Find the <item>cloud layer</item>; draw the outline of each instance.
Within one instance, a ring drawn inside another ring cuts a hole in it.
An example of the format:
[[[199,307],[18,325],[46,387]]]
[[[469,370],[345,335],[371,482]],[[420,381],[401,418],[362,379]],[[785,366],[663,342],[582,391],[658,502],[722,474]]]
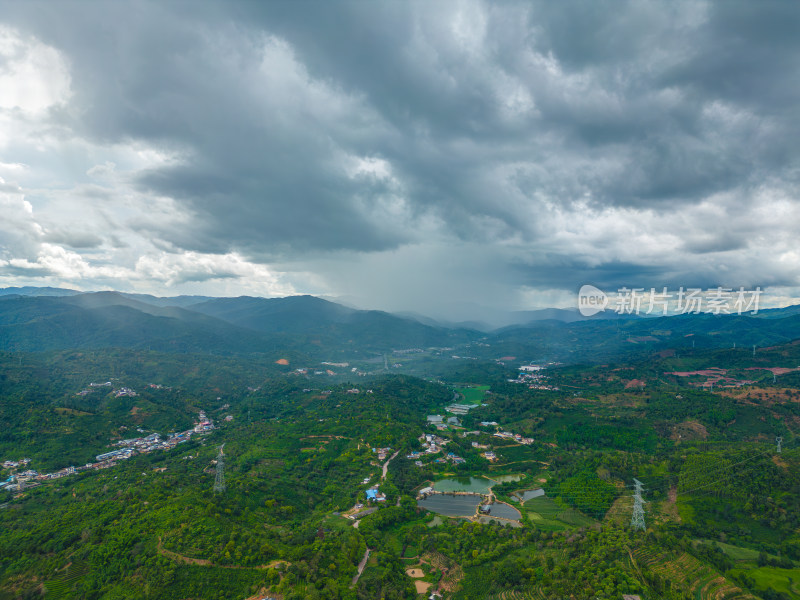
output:
[[[448,3],[318,3],[312,11],[296,3],[109,3],[86,5],[14,3],[0,21],[0,201],[0,276],[3,282],[122,288],[166,294],[183,292],[277,294],[303,292],[343,295],[368,306],[429,311],[456,301],[524,309],[566,297],[587,281],[602,287],[769,286],[782,296],[800,284],[798,173],[798,87],[800,8],[790,3],[629,2]]]

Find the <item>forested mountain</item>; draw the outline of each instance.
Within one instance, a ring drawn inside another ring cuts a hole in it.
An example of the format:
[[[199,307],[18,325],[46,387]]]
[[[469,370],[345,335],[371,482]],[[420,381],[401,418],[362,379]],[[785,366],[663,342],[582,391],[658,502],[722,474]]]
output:
[[[488,334],[487,340],[498,354],[539,354],[555,360],[572,362],[601,361],[636,355],[642,352],[662,349],[747,347],[763,347],[784,343],[800,337],[800,316],[791,307],[768,314],[770,316],[692,314],[643,319],[611,320],[589,320],[567,323],[551,320],[534,322],[526,326],[507,327]]]
[[[18,351],[41,351],[70,348],[147,348],[169,352],[263,352],[273,350],[273,346],[259,334],[198,314],[171,308],[161,309],[138,303],[114,294],[101,293],[58,298],[8,296],[0,299],[0,349]]]
[[[239,353],[270,352],[280,349],[335,353],[341,349],[386,351],[397,348],[443,346],[466,342],[478,335],[474,332],[435,327],[377,311],[359,311],[309,296],[276,299],[248,298],[213,299],[193,304],[185,299],[179,302],[184,308],[145,298],[111,292],[97,292],[58,297],[8,295],[0,297],[0,349],[34,351],[68,348],[147,348],[168,352]]]
[[[80,291],[62,288],[24,286],[26,287],[14,287],[0,288],[0,296],[12,295],[29,296],[50,296],[59,297],[75,295],[81,293]]]
[[[372,347],[422,347],[450,345],[467,341],[478,334],[468,330],[450,330],[444,327],[424,324],[412,319],[404,318],[380,311],[357,310],[311,296],[290,296],[292,297],[268,299],[248,297],[212,299],[199,304],[191,305],[188,309],[224,320],[233,324],[266,333],[284,333],[320,336]]]
[[[67,348],[147,348],[163,351],[237,354],[294,351],[333,358],[357,352],[383,352],[408,349],[450,348],[453,354],[486,360],[508,355],[563,362],[601,361],[633,356],[643,351],[689,348],[766,347],[800,337],[800,317],[795,306],[752,315],[728,315],[694,314],[653,318],[588,319],[579,321],[545,319],[484,333],[471,329],[450,327],[376,311],[357,310],[311,296],[295,296],[269,299],[249,297],[230,298],[180,297],[171,299],[109,292],[67,294],[0,295],[0,349],[34,351]]]

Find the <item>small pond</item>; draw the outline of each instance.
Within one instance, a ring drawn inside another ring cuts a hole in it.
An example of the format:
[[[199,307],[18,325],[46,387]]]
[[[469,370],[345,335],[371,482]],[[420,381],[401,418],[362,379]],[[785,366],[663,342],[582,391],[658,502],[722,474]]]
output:
[[[488,516],[508,519],[519,520],[521,517],[521,513],[517,509],[502,503],[495,503],[490,506],[490,511]]]
[[[514,482],[518,481],[523,477],[518,474],[513,474],[511,475],[502,475],[492,476],[491,479],[499,483]]]
[[[418,506],[435,513],[447,516],[458,517],[469,517],[474,515],[477,507],[481,501],[481,496],[477,495],[459,495],[453,496],[445,494],[434,494],[417,501]]]
[[[514,492],[513,496],[520,501],[523,502],[530,500],[534,498],[540,497],[545,495],[545,491],[540,488],[533,490],[525,490]]]
[[[437,491],[442,492],[469,492],[481,494],[488,494],[490,486],[495,482],[483,477],[459,477],[440,480],[435,482],[432,487]]]

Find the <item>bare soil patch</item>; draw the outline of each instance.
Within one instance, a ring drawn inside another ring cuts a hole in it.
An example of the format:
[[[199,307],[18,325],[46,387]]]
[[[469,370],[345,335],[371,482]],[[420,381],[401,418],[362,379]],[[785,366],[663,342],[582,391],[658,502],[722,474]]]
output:
[[[705,427],[697,421],[687,420],[673,426],[671,432],[670,439],[678,441],[687,441],[704,440],[708,438],[708,433]]]
[[[414,583],[416,590],[418,594],[427,593],[428,589],[430,588],[432,584],[424,581],[417,580]]]

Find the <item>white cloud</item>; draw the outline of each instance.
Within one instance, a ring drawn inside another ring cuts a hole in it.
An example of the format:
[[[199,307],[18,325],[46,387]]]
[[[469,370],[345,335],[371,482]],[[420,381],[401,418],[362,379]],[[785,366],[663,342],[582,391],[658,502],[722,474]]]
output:
[[[202,282],[229,279],[242,280],[236,283],[243,289],[250,289],[267,296],[282,296],[295,294],[294,288],[283,280],[281,275],[265,265],[249,262],[237,253],[230,253],[222,255],[203,254],[195,252],[183,252],[175,254],[165,253],[143,256],[138,259],[135,267],[136,277],[151,282],[160,282],[169,287],[191,282]]]
[[[24,36],[17,31],[0,25],[0,109],[19,109],[26,113],[39,114],[52,106],[65,103],[70,97],[70,76],[68,62],[56,49],[43,43],[31,36]]]
[[[114,173],[116,166],[115,162],[110,161],[106,161],[102,164],[95,165],[86,171],[87,175],[93,178],[97,178],[102,179],[110,176]]]

